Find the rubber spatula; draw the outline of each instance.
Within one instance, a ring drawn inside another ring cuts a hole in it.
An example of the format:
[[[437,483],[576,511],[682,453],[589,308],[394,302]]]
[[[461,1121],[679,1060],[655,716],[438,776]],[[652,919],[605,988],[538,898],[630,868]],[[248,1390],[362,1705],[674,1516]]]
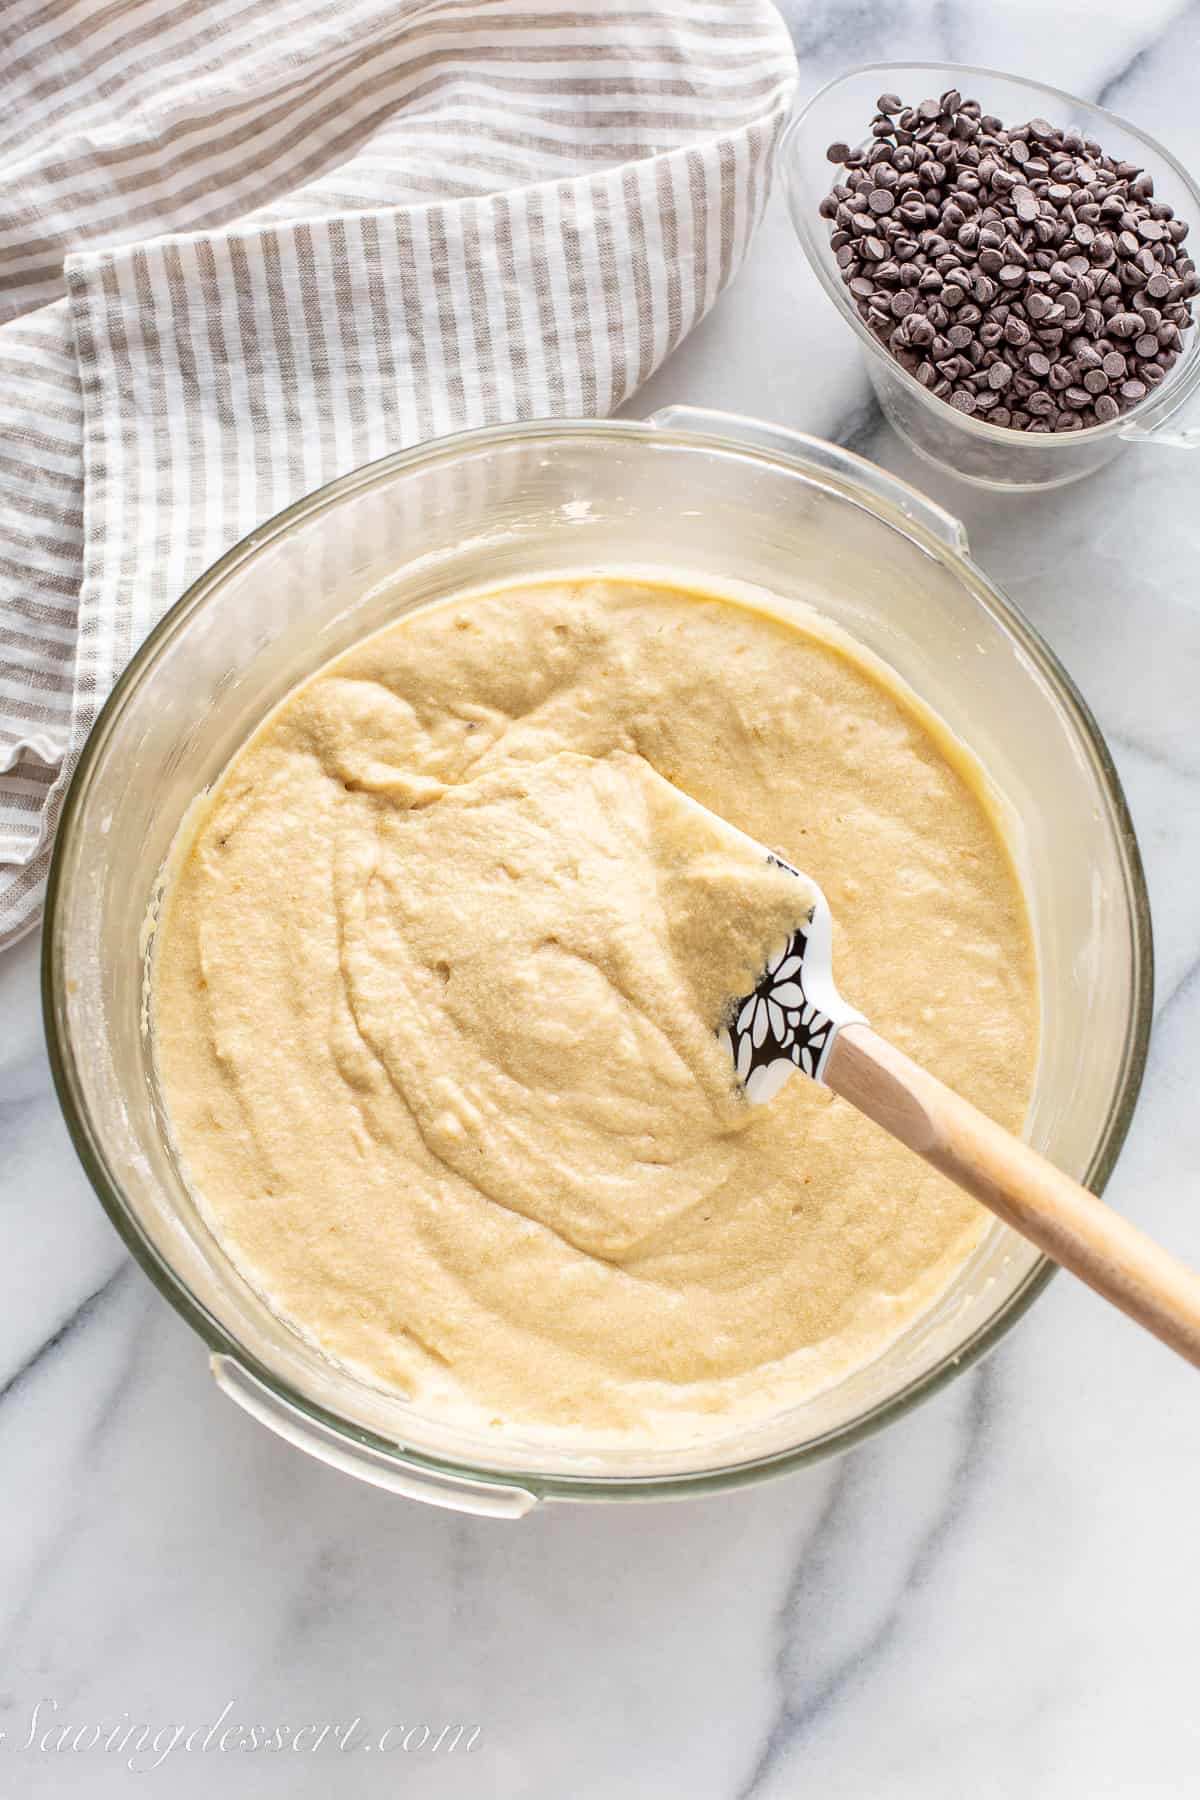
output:
[[[838,993],[832,972],[832,913],[818,883],[672,786],[675,798],[704,815],[712,831],[795,877],[799,886],[796,930],[772,956],[753,992],[732,998],[722,1030],[749,1102],[768,1103],[795,1072],[825,1085],[981,1202],[1002,1220],[1195,1365],[1200,1367],[1200,1277],[1110,1207],[881,1037]]]

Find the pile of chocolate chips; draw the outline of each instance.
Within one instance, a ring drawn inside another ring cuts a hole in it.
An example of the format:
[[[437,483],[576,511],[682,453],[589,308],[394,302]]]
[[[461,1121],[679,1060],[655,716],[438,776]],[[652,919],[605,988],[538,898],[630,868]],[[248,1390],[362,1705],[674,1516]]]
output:
[[[1189,227],[1153,196],[1153,179],[1132,163],[1112,159],[1095,141],[1037,118],[1011,129],[953,90],[909,108],[894,94],[881,95],[869,142],[859,148],[833,143],[826,156],[847,171],[821,204],[840,271],[868,328],[917,381],[958,410],[1003,427],[1036,432],[1072,431],[1112,420],[1142,400],[1161,381],[1179,353],[1198,286],[1194,263],[1181,249]]]

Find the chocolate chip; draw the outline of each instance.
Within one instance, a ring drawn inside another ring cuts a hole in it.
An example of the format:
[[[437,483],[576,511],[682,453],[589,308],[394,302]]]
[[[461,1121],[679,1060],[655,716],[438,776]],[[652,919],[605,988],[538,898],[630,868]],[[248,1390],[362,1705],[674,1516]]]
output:
[[[1013,429],[1043,432],[1073,431],[1110,421],[1160,383],[1180,352],[1200,283],[1194,262],[1180,249],[1189,228],[1154,196],[1153,180],[1135,164],[1106,155],[1098,142],[1040,119],[1010,128],[953,89],[909,108],[896,93],[882,94],[861,146],[833,144],[827,153],[841,172],[817,208],[830,227],[830,250],[859,313],[878,340],[926,390],[966,413]]]

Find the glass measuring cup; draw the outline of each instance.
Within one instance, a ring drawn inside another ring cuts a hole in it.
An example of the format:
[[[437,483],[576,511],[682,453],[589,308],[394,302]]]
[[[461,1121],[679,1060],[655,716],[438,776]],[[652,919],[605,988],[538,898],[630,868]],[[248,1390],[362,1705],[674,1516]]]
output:
[[[1175,157],[1153,139],[1113,113],[1045,84],[985,69],[945,63],[879,63],[857,67],[826,85],[802,107],[788,127],[780,153],[789,211],[802,248],[818,280],[859,339],[868,372],[885,417],[920,457],[972,484],[994,490],[1028,490],[1065,485],[1099,469],[1130,443],[1193,449],[1200,443],[1200,426],[1179,428],[1175,417],[1200,384],[1200,326],[1187,330],[1182,352],[1161,384],[1130,410],[1111,422],[1068,433],[1026,433],[962,414],[927,391],[885,349],[863,323],[839,271],[819,205],[835,177],[825,153],[830,142],[861,142],[880,93],[893,89],[911,103],[955,86],[1009,124],[1041,116],[1099,142],[1107,153],[1145,168],[1154,178],[1155,198],[1167,202],[1200,236],[1200,188]]]

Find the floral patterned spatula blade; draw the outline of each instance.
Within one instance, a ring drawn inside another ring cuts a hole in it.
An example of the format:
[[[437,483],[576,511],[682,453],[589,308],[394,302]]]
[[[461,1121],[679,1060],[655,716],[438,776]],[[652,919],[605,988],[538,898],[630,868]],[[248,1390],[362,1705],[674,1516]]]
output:
[[[862,1021],[862,1015],[845,1002],[835,988],[832,972],[832,914],[820,886],[772,851],[756,846],[766,861],[805,884],[808,916],[767,964],[754,990],[734,1000],[722,1030],[748,1101],[759,1105],[773,1099],[790,1075],[798,1071],[821,1082],[838,1032],[847,1023]]]

